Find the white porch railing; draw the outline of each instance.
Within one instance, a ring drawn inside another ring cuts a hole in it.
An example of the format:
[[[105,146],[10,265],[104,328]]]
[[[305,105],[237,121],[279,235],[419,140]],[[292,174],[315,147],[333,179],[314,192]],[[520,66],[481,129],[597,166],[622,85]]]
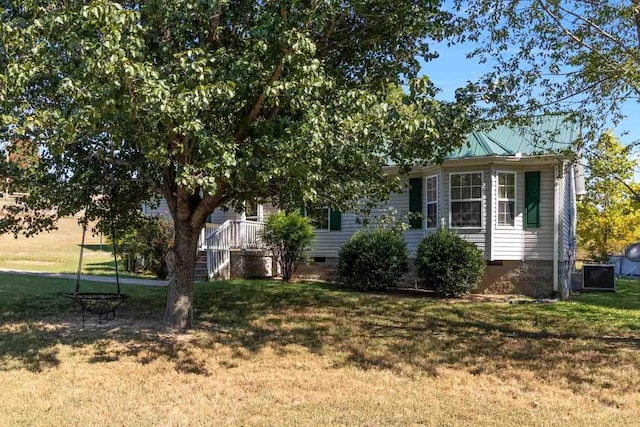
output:
[[[230,256],[231,249],[255,249],[264,247],[261,237],[261,232],[264,226],[263,222],[236,220],[227,220],[220,226],[216,228],[215,225],[209,224],[202,230],[199,243],[199,249],[206,251],[207,259],[208,277],[212,278],[219,273],[230,264]]]

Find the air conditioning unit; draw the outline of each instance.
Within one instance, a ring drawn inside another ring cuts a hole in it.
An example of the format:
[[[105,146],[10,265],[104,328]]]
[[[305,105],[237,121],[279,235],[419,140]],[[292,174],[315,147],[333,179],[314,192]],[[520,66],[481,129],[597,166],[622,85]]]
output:
[[[582,290],[616,291],[614,265],[606,264],[584,264],[582,268]]]

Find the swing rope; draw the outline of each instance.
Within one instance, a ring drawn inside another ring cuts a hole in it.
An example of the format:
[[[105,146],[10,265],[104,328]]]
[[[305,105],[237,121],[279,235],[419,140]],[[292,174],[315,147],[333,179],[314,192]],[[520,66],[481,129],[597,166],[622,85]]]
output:
[[[117,293],[95,292],[88,292],[84,293],[80,292],[81,273],[87,226],[87,218],[85,217],[83,223],[83,230],[75,289],[73,294],[66,294],[65,296],[75,300],[82,307],[83,325],[85,320],[85,312],[97,314],[100,322],[108,319],[110,312],[115,319],[115,309],[130,296],[121,293],[118,266],[116,236],[116,216],[112,209],[115,196],[115,190],[112,182],[109,193],[107,208],[111,222],[112,240]],[[102,194],[105,194],[104,184]],[[113,179],[113,169],[111,175]]]
[[[110,313],[115,319],[115,309],[130,296],[126,294],[122,294],[120,287],[115,229],[115,225],[112,226],[112,237],[117,293],[92,292],[84,293],[80,293],[81,274],[84,248],[86,239],[87,223],[83,224],[83,230],[78,267],[76,278],[74,293],[64,295],[68,298],[73,299],[82,307],[82,311],[83,327],[85,322],[85,313],[88,312],[98,315],[99,323],[104,320],[108,320]]]

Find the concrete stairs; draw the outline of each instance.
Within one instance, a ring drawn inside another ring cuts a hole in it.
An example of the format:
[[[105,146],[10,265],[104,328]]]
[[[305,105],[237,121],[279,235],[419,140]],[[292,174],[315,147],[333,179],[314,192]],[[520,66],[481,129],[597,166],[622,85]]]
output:
[[[194,269],[194,282],[201,281],[208,281],[207,255],[205,251],[198,251],[198,252]]]

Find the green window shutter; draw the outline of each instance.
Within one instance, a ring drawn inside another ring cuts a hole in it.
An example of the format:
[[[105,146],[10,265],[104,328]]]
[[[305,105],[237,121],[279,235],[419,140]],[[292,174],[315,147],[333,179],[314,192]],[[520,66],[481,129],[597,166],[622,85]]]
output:
[[[330,222],[329,220],[330,226],[330,230],[334,231],[338,231],[341,230],[341,212],[332,208],[330,208]]]
[[[298,209],[301,216],[303,217],[307,217],[306,207],[304,201],[299,207]]]
[[[540,174],[539,170],[534,172],[525,172],[525,224],[526,228],[540,228]]]
[[[423,178],[410,178],[409,183],[410,186],[409,191],[409,211],[412,213],[423,213],[423,190],[422,192]],[[422,217],[418,218],[412,218],[409,223],[411,229],[423,229],[423,221]]]

